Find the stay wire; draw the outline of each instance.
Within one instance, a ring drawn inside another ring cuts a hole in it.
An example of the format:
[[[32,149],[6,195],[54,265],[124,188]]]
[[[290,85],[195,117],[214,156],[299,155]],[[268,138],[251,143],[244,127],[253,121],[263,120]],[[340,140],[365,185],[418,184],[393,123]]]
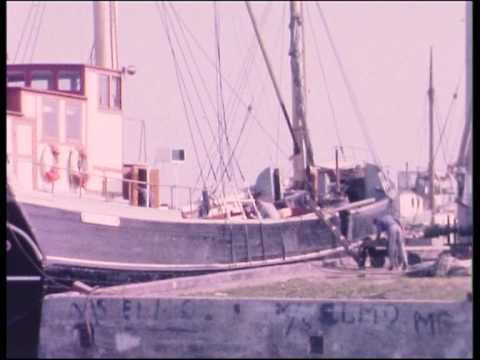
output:
[[[175,72],[177,79],[177,83],[181,97],[184,111],[194,151],[197,163],[200,173],[204,188],[206,185],[205,180],[203,175],[203,171],[200,160],[198,152],[192,130],[190,118],[188,114],[188,110],[186,105],[182,88],[182,84],[184,87],[183,78],[180,72],[175,52],[171,38],[166,16],[166,12],[159,11],[159,12],[167,37],[170,49],[174,62]],[[155,4],[158,10],[160,10],[159,6],[157,1]],[[165,5],[163,2],[162,4],[165,11]]]
[[[336,60],[339,67],[351,101],[355,111],[357,119],[359,122],[361,130],[364,136],[369,150],[371,154],[376,165],[378,165],[383,173],[384,171],[380,159],[376,153],[375,149],[373,147],[373,141],[370,136],[367,129],[366,122],[361,111],[355,94],[346,74],[344,67],[336,47],[327,22],[322,10],[317,0],[315,3],[324,26]]]
[[[216,109],[214,104],[209,90],[206,84],[206,82],[203,76],[203,71],[199,67],[192,50],[187,38],[184,27],[182,23],[179,19],[177,12],[172,3],[168,3],[176,19],[183,36],[185,44],[194,65],[200,78],[200,82],[207,97],[210,103],[212,109]],[[194,82],[194,86],[206,121],[211,135],[215,143],[216,138],[210,119],[206,111],[198,91]]]
[[[26,41],[21,57],[19,60],[21,62],[25,62],[28,53],[30,48],[30,44],[34,33],[38,17],[40,13],[39,5],[38,4],[34,4],[34,9],[33,18],[32,16],[30,27]]]
[[[313,37],[315,46],[314,46],[320,68],[323,80],[325,87],[328,102],[332,117],[333,123],[338,144],[345,161],[345,156],[343,143],[340,135],[339,126],[336,115],[328,85],[326,74],[321,58],[318,43],[317,37],[313,28],[310,12],[307,7],[307,17],[310,27],[310,31]]]
[[[242,135],[246,126],[248,119],[250,118],[251,108],[249,108],[249,110],[246,115],[242,124],[239,135],[237,138],[237,140],[230,154],[229,158],[227,162],[227,167],[230,163],[234,155],[241,138]],[[225,174],[225,172],[221,175],[222,177],[220,181],[222,181],[223,177]],[[243,180],[245,180],[244,177]]]
[[[239,93],[242,94],[248,83],[252,72],[251,70],[255,61],[255,56],[259,53],[255,35],[252,35],[252,38],[249,49],[247,53],[247,60],[245,63],[243,75],[239,78],[242,80],[237,88],[240,88]],[[261,15],[259,25],[265,25],[267,20],[267,16],[270,14],[271,6],[272,3],[267,3],[264,7],[263,11]],[[236,115],[240,105],[238,101],[234,103],[232,111],[232,118],[236,118]],[[283,23],[281,21],[277,33],[277,38],[274,45],[278,45],[278,39],[282,37],[282,31],[281,31]],[[278,148],[278,138],[274,145],[274,150]],[[240,173],[241,169],[237,161],[236,160],[237,167]],[[284,15],[285,6],[283,6],[283,13]],[[264,80],[261,87],[264,88]],[[244,130],[242,125],[241,134]],[[251,109],[246,110],[250,113]],[[243,174],[241,178],[244,178]]]
[[[435,159],[438,153],[439,149],[442,144],[444,134],[447,127],[447,125],[451,116],[452,110],[453,109],[455,104],[458,97],[458,92],[460,84],[460,76],[459,79],[457,83],[457,85],[452,96],[447,113],[445,121],[444,121],[442,129],[441,129],[438,142],[437,147],[434,153],[434,159]],[[445,145],[448,149],[448,138]]]
[[[255,55],[258,53],[256,45],[256,40],[254,35],[252,35],[252,39],[243,63],[242,68],[236,81],[235,82],[235,89],[238,89],[237,93],[242,94],[248,83],[251,73],[251,69],[255,59]],[[237,96],[236,98],[233,93],[227,106],[228,110],[229,118],[233,119],[236,118],[240,103]],[[265,7],[260,18],[260,23],[263,24],[267,19],[268,11],[270,8],[272,3],[268,3]],[[233,159],[242,180],[245,181],[245,177],[243,173],[236,155],[234,153]],[[217,145],[214,140],[213,143],[208,147],[212,152]],[[227,133],[233,133],[232,125]],[[217,167],[217,171],[221,171],[221,163]],[[251,103],[247,109],[250,113]],[[210,174],[210,170],[207,174],[207,181]],[[196,183],[197,185],[199,180],[197,177]],[[214,155],[214,161],[216,158]]]
[[[184,27],[182,23],[179,18],[179,16],[176,11],[172,4],[170,4],[173,12],[180,26],[179,26],[184,36],[186,45],[192,59],[195,59],[195,56],[194,56],[188,41],[185,35]],[[213,139],[213,146],[217,146],[216,137],[214,134],[213,130],[205,110],[203,106],[203,102],[200,103],[202,107],[204,112],[204,116],[206,117],[207,123]],[[202,80],[202,84],[208,96],[211,104],[212,102],[208,89],[206,88],[205,81],[202,75],[202,73],[198,68],[197,62],[193,60],[194,63],[199,73]],[[216,181],[215,171],[213,171],[212,165],[207,174],[206,178],[207,182],[210,175],[212,173]],[[237,159],[234,159],[238,168],[239,166]],[[243,174],[239,168],[239,172],[243,179]],[[197,94],[200,100],[201,102],[201,97],[198,94],[198,89]],[[212,145],[208,148],[212,150]],[[208,154],[212,151],[206,151]],[[195,184],[198,184],[198,178]],[[214,107],[213,103],[211,107]],[[193,82],[193,77],[192,80]]]
[[[438,102],[437,101],[434,105],[434,109],[435,113],[434,121],[436,126],[436,131],[439,133],[441,133],[440,123],[441,115]],[[442,149],[443,160],[444,160],[445,165],[448,165],[447,157],[445,148],[444,143],[439,143],[438,146],[439,147]],[[434,158],[435,160],[435,155]]]
[[[278,108],[277,113],[277,126],[276,139],[277,145],[280,141],[280,129],[281,121],[283,117],[280,108]],[[281,20],[281,24],[282,28],[286,29],[285,22],[286,7],[287,3],[283,3]],[[283,83],[283,78],[284,66],[285,62],[282,61],[280,66],[279,83],[280,88]],[[277,146],[275,149],[275,165],[278,169],[279,165],[279,151]],[[285,53],[284,52],[285,46],[285,36],[282,36],[281,49],[281,54]],[[278,32],[282,35],[284,35],[284,32]]]
[[[200,106],[209,126],[208,128],[212,131],[212,137],[213,135],[213,131],[208,120],[208,116],[204,107],[203,102],[196,85],[196,82],[188,64],[188,61],[174,26],[172,26],[172,33],[184,61],[187,72],[190,78],[190,82],[198,99]],[[193,107],[189,98],[188,99],[192,113],[202,146],[206,154],[207,160],[209,164],[210,168],[214,167],[213,166],[205,141],[198,119],[194,112]],[[170,18],[167,9],[164,4],[165,13],[167,18]],[[185,90],[186,88],[185,84],[184,86]],[[194,59],[194,57],[191,58]]]
[[[256,40],[255,35],[251,35],[251,39],[243,63],[242,68],[235,83],[235,89],[238,89],[238,94],[241,95],[245,90],[251,75],[251,71],[257,55],[258,53],[258,46],[256,46]],[[235,118],[238,108],[240,104],[237,98],[232,93],[227,107],[232,118]],[[259,21],[261,27],[267,20],[267,16],[271,7],[272,3],[270,1],[264,8]]]
[[[14,63],[15,63],[20,50],[22,46],[26,30],[28,27],[31,15],[36,6],[35,3],[32,3],[29,8],[26,19],[23,25],[19,42],[18,42],[16,50],[14,55],[13,62]]]
[[[178,18],[180,22],[184,25],[187,32],[192,38],[195,44],[201,51],[205,57],[208,61],[208,64],[214,68],[216,67],[214,63],[210,57],[205,49],[204,49],[190,29],[186,25],[184,20],[179,16]],[[247,109],[250,105],[244,100],[242,98],[230,83],[226,77],[223,77],[224,82],[236,97],[241,104]],[[268,139],[275,145],[278,146],[274,139],[260,122],[256,115],[252,112],[252,117],[255,121],[259,127],[264,133]],[[284,149],[279,149],[286,158],[290,157],[282,150]]]
[[[217,2],[213,0],[214,20],[215,48],[217,57],[216,56],[217,88],[217,113],[219,136],[219,148],[220,160],[228,177],[229,170],[224,160],[223,151],[223,137],[225,137],[226,146],[228,152],[230,148],[229,141],[227,131],[228,131],[227,126],[225,115],[225,108],[223,98],[223,92],[221,70],[220,36],[219,29],[217,9]],[[222,180],[221,179],[222,185],[223,194],[225,197],[225,188]],[[229,178],[231,179],[235,175],[230,174]]]
[[[40,15],[36,33],[33,43],[29,62],[33,62],[34,53],[37,45],[39,36],[41,29],[43,17],[46,9],[47,4],[46,2],[42,4],[43,6],[41,10],[41,14]]]

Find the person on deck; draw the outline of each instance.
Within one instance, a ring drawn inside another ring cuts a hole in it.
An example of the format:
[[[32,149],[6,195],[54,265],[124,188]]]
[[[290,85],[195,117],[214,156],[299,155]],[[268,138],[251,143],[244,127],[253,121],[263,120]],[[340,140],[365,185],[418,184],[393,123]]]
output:
[[[388,236],[388,251],[390,263],[389,270],[397,269],[401,265],[403,270],[408,270],[408,260],[406,251],[405,246],[405,242],[403,234],[403,230],[399,222],[393,216],[389,215],[384,215],[383,217],[373,219],[373,223],[377,229],[377,239],[378,241],[382,232],[387,232]],[[400,254],[402,264],[398,264],[398,251]]]

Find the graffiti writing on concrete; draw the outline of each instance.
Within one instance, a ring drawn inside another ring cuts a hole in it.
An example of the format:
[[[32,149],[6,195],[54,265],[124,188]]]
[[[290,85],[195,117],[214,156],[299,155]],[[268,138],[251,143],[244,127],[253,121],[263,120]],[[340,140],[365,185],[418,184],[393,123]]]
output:
[[[294,330],[306,333],[314,332],[318,325],[329,327],[340,325],[351,326],[374,326],[389,327],[393,326],[399,321],[401,313],[396,304],[343,303],[327,302],[318,304],[312,315],[300,314],[298,304],[275,302],[273,309],[274,316],[282,317],[285,324],[284,333],[287,337]],[[115,302],[117,310],[115,315],[128,322],[134,321],[157,320],[168,318],[189,321],[195,318],[210,322],[221,317],[215,316],[215,311],[201,311],[202,307],[198,307],[193,300],[189,299],[172,303],[157,299],[149,306],[144,302],[125,298]],[[425,335],[432,336],[450,334],[455,324],[453,316],[447,310],[441,309],[436,311],[424,312],[417,310],[413,311],[413,320],[408,314],[408,319],[403,316],[408,323],[413,322],[413,328],[416,335]],[[72,302],[70,308],[70,315],[75,320],[94,325],[98,325],[108,321],[112,309],[107,306],[106,299],[91,299],[80,304]],[[232,303],[231,308],[232,316],[237,317],[250,309],[241,303]]]
[[[415,331],[417,335],[422,335],[426,334],[432,336],[448,334],[451,332],[454,325],[453,317],[448,311],[444,310],[440,310],[435,312],[422,313],[418,311],[414,311],[414,325]]]
[[[123,299],[122,302],[122,310],[123,318],[128,321],[129,319],[130,321],[133,316],[137,320],[141,320],[145,317],[142,312],[142,303],[140,302],[133,303],[131,300],[127,299]]]
[[[382,324],[391,325],[395,324],[399,317],[399,310],[394,304],[386,304],[376,305],[366,304],[350,305],[346,303],[337,304],[333,303],[325,303],[320,305],[319,314],[319,321],[325,325],[330,326],[338,324],[357,325],[373,325]]]
[[[179,304],[175,304],[173,307],[169,304],[162,306],[161,299],[156,299],[153,306],[147,306],[147,303],[125,298],[115,302],[119,308],[119,314],[122,319],[126,321],[134,321],[151,319],[158,320],[169,314],[182,319],[188,320],[193,318],[196,314],[195,303],[188,299],[183,301]],[[108,315],[113,315],[111,307],[109,309],[106,305],[105,299],[91,299],[81,304],[72,301],[70,307],[70,315],[75,319],[92,321],[97,324],[103,320],[106,320]],[[240,304],[234,304],[233,309],[235,314],[240,314]],[[213,314],[203,314],[205,319],[209,321],[213,319]]]
[[[309,334],[314,332],[317,324],[328,327],[340,325],[355,326],[370,326],[374,325],[385,326],[392,326],[398,321],[400,314],[399,308],[392,304],[358,304],[336,303],[331,302],[319,304],[316,316],[297,316],[298,313],[296,307],[289,306],[290,304],[275,303],[275,315],[285,317],[286,324],[284,333],[286,337],[294,330]]]
[[[97,299],[88,301],[81,305],[74,303],[71,304],[71,314],[79,320],[87,322],[92,322],[98,325],[102,320],[106,320],[107,316],[107,307],[106,307],[103,299]]]
[[[290,333],[294,328],[300,331],[305,333],[310,334],[310,331],[313,327],[310,321],[304,317],[300,319],[293,317],[289,317],[288,322],[288,324],[285,332],[285,336],[289,336]]]

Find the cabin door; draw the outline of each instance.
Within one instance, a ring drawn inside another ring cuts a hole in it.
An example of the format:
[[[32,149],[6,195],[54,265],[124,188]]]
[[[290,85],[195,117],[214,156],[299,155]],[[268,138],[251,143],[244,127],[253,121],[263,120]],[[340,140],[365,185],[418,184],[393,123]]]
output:
[[[20,119],[15,119],[11,125],[11,142],[7,165],[14,175],[17,181],[21,183],[24,188],[29,189],[33,189],[33,186],[36,182],[37,170],[35,165],[36,151],[35,141],[36,137],[34,122],[31,120],[22,118]]]

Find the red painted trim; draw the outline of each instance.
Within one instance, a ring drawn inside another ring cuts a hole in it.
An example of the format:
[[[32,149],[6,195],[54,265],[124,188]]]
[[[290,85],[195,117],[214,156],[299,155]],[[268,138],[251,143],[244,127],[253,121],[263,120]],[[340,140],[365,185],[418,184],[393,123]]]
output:
[[[81,65],[63,64],[18,64],[16,65],[7,65],[7,71],[18,71],[24,73],[25,87],[27,88],[31,88],[31,83],[32,71],[38,70],[43,71],[50,71],[52,74],[53,89],[45,90],[34,89],[34,90],[45,91],[54,91],[59,92],[63,94],[68,94],[84,96],[85,92],[84,81],[85,67]],[[78,71],[80,76],[80,91],[64,91],[58,89],[58,75],[60,71]]]
[[[76,69],[81,68],[87,68],[97,70],[106,71],[114,73],[122,73],[122,70],[111,69],[98,66],[92,64],[78,63],[30,63],[28,64],[7,64],[7,71],[10,67],[12,70],[23,69],[42,69],[63,68],[67,68],[71,69],[76,68]]]
[[[7,87],[6,98],[7,111],[11,111],[20,113],[22,112],[21,105],[21,89],[23,88],[15,87]]]
[[[44,90],[36,89],[28,87],[15,87],[15,89],[19,89],[23,91],[35,93],[60,97],[72,98],[85,101],[88,100],[86,96],[73,93],[57,91],[53,90]],[[7,88],[10,89],[14,89],[12,88]]]
[[[19,117],[24,117],[24,114],[23,113],[11,110],[7,110],[6,113],[8,115]]]

